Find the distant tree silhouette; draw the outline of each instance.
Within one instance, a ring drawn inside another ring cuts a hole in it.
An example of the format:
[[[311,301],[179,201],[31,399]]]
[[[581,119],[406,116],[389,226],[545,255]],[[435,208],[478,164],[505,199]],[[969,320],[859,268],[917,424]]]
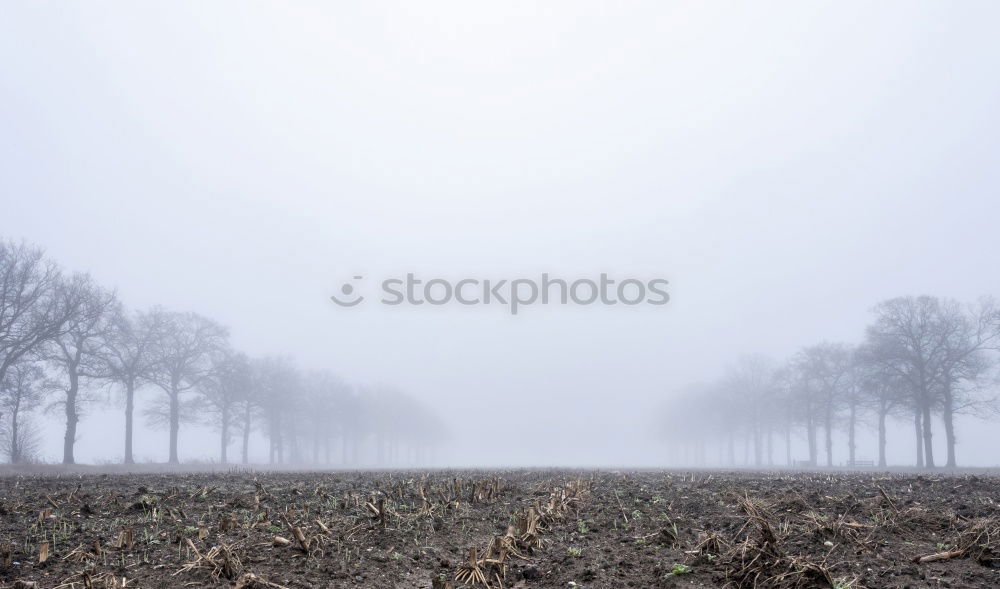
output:
[[[164,391],[166,403],[154,407],[148,414],[155,424],[166,424],[169,429],[169,463],[178,464],[178,438],[181,421],[192,421],[194,416],[187,413],[182,405],[185,394],[198,388],[211,374],[213,366],[212,359],[227,344],[228,331],[211,320],[194,313],[183,313],[154,310],[153,314],[160,315],[153,319],[160,327],[153,349],[154,367],[152,381]]]

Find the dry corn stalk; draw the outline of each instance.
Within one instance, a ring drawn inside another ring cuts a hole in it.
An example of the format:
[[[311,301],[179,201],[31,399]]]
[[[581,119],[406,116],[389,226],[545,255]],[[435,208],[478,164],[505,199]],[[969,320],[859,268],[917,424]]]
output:
[[[523,515],[518,518],[518,540],[522,547],[530,551],[541,546],[540,529],[541,520],[536,507],[532,505]]]
[[[386,528],[386,510],[384,497],[380,497],[376,500],[373,496],[370,501],[365,504],[365,508],[371,513],[373,518],[377,519],[382,528]]]
[[[314,521],[318,528],[319,527],[323,534],[330,534],[331,532],[328,526],[327,526],[320,520],[318,519]]]
[[[132,528],[126,528],[120,533],[114,547],[122,551],[123,549],[132,550],[134,543],[134,533]]]
[[[222,577],[230,580],[236,577],[242,565],[230,546],[226,545],[213,546],[208,552],[202,555],[190,538],[185,539],[189,549],[195,554],[196,558],[177,571],[174,575],[195,570],[207,570],[214,581]]]
[[[77,563],[82,563],[92,559],[96,558],[96,555],[85,549],[84,549],[82,544],[62,558],[64,560],[68,560]]]
[[[311,540],[307,538],[299,527],[292,527],[291,532],[293,536],[299,545],[300,549],[306,554],[308,555],[310,551]]]
[[[459,566],[456,572],[455,579],[461,583],[472,584],[481,584],[487,587],[490,586],[482,567],[484,561],[478,560],[477,550],[475,546],[469,549],[467,560],[463,564]]]
[[[433,503],[428,499],[426,489],[426,480],[422,480],[417,486],[417,490],[421,500],[421,509],[417,512],[421,515],[431,514],[433,511]]]
[[[237,528],[238,524],[237,517],[233,514],[228,514],[220,517],[219,524],[218,528],[220,533],[226,533]]]

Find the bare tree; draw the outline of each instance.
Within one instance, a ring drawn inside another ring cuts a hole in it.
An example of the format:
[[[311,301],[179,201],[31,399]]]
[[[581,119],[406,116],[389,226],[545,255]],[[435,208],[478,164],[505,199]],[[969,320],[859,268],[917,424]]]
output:
[[[868,328],[867,336],[871,360],[904,380],[911,393],[915,415],[914,428],[922,443],[918,448],[918,466],[934,467],[932,416],[940,408],[946,435],[947,458],[946,466],[956,466],[954,414],[980,405],[985,400],[975,395],[991,361],[984,352],[996,347],[1000,341],[1000,315],[991,300],[985,298],[978,307],[966,311],[955,301],[928,296],[891,298],[875,307],[876,322]]]
[[[848,442],[848,465],[853,466],[857,463],[857,434],[858,426],[865,416],[866,402],[867,398],[865,394],[864,381],[864,369],[858,357],[858,352],[855,348],[847,360],[846,374],[841,387],[844,406],[846,410],[845,422]]]
[[[733,392],[734,401],[753,447],[754,466],[762,466],[765,452],[764,442],[767,438],[767,454],[768,462],[774,462],[770,451],[774,443],[770,440],[773,414],[771,404],[774,400],[777,388],[775,378],[775,364],[771,359],[761,355],[749,355],[741,358],[737,364],[730,369],[726,384]]]
[[[817,435],[819,424],[818,411],[819,401],[815,386],[811,380],[808,363],[802,352],[791,359],[783,370],[783,382],[792,419],[804,427],[809,459],[808,463],[812,466],[818,465],[818,446]]]
[[[228,334],[225,328],[210,320],[194,313],[183,313],[154,310],[159,317],[154,319],[160,326],[154,347],[155,369],[152,379],[166,394],[165,404],[152,409],[149,414],[154,423],[164,422],[169,428],[169,464],[179,464],[177,447],[179,431],[182,418],[182,396],[199,386],[210,374],[212,366],[211,359],[225,344]]]
[[[255,425],[255,419],[261,410],[261,392],[267,380],[265,362],[252,358],[249,362],[249,379],[247,383],[247,387],[237,399],[234,409],[234,416],[241,433],[241,464],[249,464],[249,449],[251,434]]]
[[[324,433],[325,462],[330,463],[334,461],[331,447],[338,438],[342,444],[341,453],[341,461],[346,463],[347,441],[348,437],[347,433],[351,428],[359,426],[358,420],[360,416],[355,413],[356,399],[352,386],[336,376],[332,376],[330,389],[327,394],[329,398],[328,405],[329,409],[328,420],[329,424]]]
[[[845,391],[849,384],[852,349],[842,344],[823,343],[803,349],[798,358],[800,369],[805,379],[806,392],[815,402],[810,407],[817,411],[824,429],[827,466],[833,466],[833,431],[838,413],[844,405],[846,396]]]
[[[125,421],[124,464],[134,464],[133,443],[135,396],[137,390],[152,379],[155,373],[156,363],[154,349],[160,335],[161,321],[164,315],[157,311],[147,313],[138,312],[131,315],[120,311],[112,317],[108,336],[100,353],[102,361],[101,375],[121,389],[124,400]]]
[[[249,358],[245,355],[227,348],[217,350],[212,359],[212,367],[209,377],[204,379],[199,387],[208,415],[209,422],[218,428],[220,435],[220,462],[225,465],[228,461],[228,446],[231,440],[232,428],[237,419],[240,402],[248,395],[253,383]]]
[[[310,433],[312,440],[312,462],[316,464],[320,463],[320,455],[322,450],[326,463],[331,460],[331,450],[330,446],[332,437],[340,425],[336,417],[338,403],[349,389],[344,381],[335,375],[327,371],[320,371],[307,374],[304,380],[304,401],[301,407],[304,409],[303,422],[310,424]]]
[[[933,448],[932,415],[935,404],[935,386],[946,349],[946,330],[940,326],[941,312],[939,299],[927,296],[915,297],[901,297],[884,301],[875,307],[876,320],[867,329],[867,340],[872,360],[888,371],[904,379],[911,393],[915,414],[915,429],[923,444],[918,455],[918,466],[935,467]]]
[[[305,379],[288,359],[271,359],[253,362],[226,347],[227,331],[211,320],[192,313],[175,313],[156,308],[148,313],[124,313],[113,292],[100,288],[86,273],[64,278],[55,264],[45,259],[41,249],[0,240],[0,429],[11,461],[24,459],[32,438],[22,418],[45,394],[59,392],[59,398],[48,407],[62,407],[66,420],[62,461],[73,464],[78,424],[98,382],[106,382],[123,394],[125,414],[125,463],[133,463],[135,394],[146,384],[155,384],[166,393],[153,399],[147,413],[152,422],[169,427],[169,462],[177,464],[180,423],[196,420],[195,408],[212,415],[220,430],[220,459],[226,463],[233,429],[239,427],[242,437],[242,461],[248,462],[251,433],[258,421],[270,442],[270,459],[275,463],[304,461],[311,443],[313,463],[331,462],[332,447],[339,438],[344,462],[358,463],[363,449],[385,464],[417,459],[422,451],[443,438],[443,426],[417,399],[385,387],[358,394],[331,373],[319,372]],[[192,390],[202,393],[192,403]],[[52,369],[46,373],[33,362]]]
[[[77,312],[70,316],[61,333],[45,346],[42,357],[55,369],[58,376],[56,388],[63,393],[55,405],[63,407],[66,420],[63,451],[63,464],[75,464],[74,450],[77,434],[77,428],[86,399],[81,395],[85,380],[101,377],[101,353],[111,329],[112,318],[121,311],[115,293],[98,287],[88,274],[77,274],[60,286],[64,298],[71,301],[79,301]]]
[[[0,417],[5,418],[0,430],[0,443],[11,464],[18,464],[31,457],[36,440],[30,427],[25,420],[25,413],[37,407],[42,402],[44,391],[42,384],[45,372],[37,363],[23,356],[21,361],[9,367],[6,376],[0,384]]]
[[[954,419],[957,413],[981,408],[993,400],[977,395],[994,361],[985,353],[1000,344],[1000,313],[992,300],[987,298],[980,301],[978,305],[965,309],[957,301],[942,300],[940,304],[940,319],[934,323],[936,329],[941,330],[941,339],[944,343],[944,349],[937,374],[946,440],[947,459],[946,466],[952,468],[956,467],[956,437]]]
[[[872,351],[867,346],[861,345],[855,354],[855,367],[862,405],[874,413],[877,425],[878,467],[886,467],[887,419],[894,415],[901,416],[909,412],[911,398],[904,379],[897,373],[885,370],[883,366],[872,359]]]
[[[793,466],[792,449],[792,434],[796,418],[796,409],[797,401],[796,394],[800,391],[797,386],[799,382],[797,373],[790,364],[786,363],[775,370],[774,379],[775,384],[774,415],[778,422],[778,426],[784,437],[785,461],[786,466]],[[815,437],[813,437],[813,446],[815,450]],[[814,455],[811,460],[816,460]]]
[[[290,438],[289,432],[294,433],[297,425],[294,419],[294,408],[298,404],[302,386],[300,373],[287,358],[266,358],[259,361],[257,367],[256,387],[261,411],[263,415],[265,431],[269,441],[269,463],[279,464],[294,456],[294,450],[289,443],[292,456],[286,455],[285,441]]]
[[[52,262],[45,259],[41,249],[26,245],[0,240],[0,382],[4,377],[9,368],[43,344],[61,334],[69,318],[77,312],[80,300],[67,295],[62,286],[58,267]]]
[[[998,379],[996,351],[1000,351],[1000,309],[991,298],[981,299],[977,305],[965,307],[954,301],[925,296],[893,298],[874,307],[875,322],[867,328],[865,341],[860,347],[826,343],[805,348],[778,370],[758,357],[744,357],[717,383],[699,389],[700,395],[680,394],[667,406],[671,412],[679,410],[694,418],[683,424],[672,424],[665,437],[673,447],[693,440],[697,445],[707,439],[719,441],[720,463],[736,464],[736,442],[743,438],[744,464],[772,464],[773,432],[784,433],[786,462],[792,463],[792,431],[802,426],[808,446],[809,464],[816,465],[819,452],[818,432],[823,429],[826,464],[832,467],[834,431],[841,427],[846,431],[848,464],[857,463],[858,429],[871,423],[877,426],[879,466],[886,466],[887,424],[889,418],[913,417],[918,467],[933,467],[932,418],[940,415],[945,430],[948,454],[947,466],[955,466],[955,415],[963,412],[983,417],[1000,414],[1000,401],[994,393]],[[378,439],[384,417],[378,416],[371,429]],[[695,401],[696,395],[708,400],[704,406]],[[728,439],[728,461],[723,455]],[[712,415],[712,419],[700,418],[703,413]]]

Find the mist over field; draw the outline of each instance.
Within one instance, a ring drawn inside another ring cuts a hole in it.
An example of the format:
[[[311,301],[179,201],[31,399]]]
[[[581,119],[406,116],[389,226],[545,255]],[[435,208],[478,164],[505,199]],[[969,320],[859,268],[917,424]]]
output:
[[[295,3],[8,3],[0,7],[0,228],[5,272],[38,255],[60,268],[42,298],[68,315],[32,348],[14,337],[37,325],[0,310],[0,363],[35,384],[22,462],[65,462],[69,372],[81,376],[72,460],[86,465],[125,460],[125,389],[108,358],[142,332],[149,336],[148,365],[136,382],[132,457],[135,462],[220,462],[221,406],[230,407],[228,462],[244,460],[244,415],[252,415],[245,446],[247,463],[324,468],[430,466],[880,466],[978,466],[997,466],[1000,318],[989,297],[999,297],[1000,84],[999,5],[985,2],[782,3],[764,13],[755,5],[688,3]],[[567,282],[613,280],[616,303],[532,300],[512,310],[512,280],[526,297],[545,275]],[[383,304],[382,282],[412,276],[435,283],[417,303]],[[180,340],[195,332],[204,336],[187,365],[170,370]],[[72,333],[83,332],[86,369],[67,368]],[[487,304],[483,281],[501,282],[506,303]],[[9,461],[11,404],[0,409]],[[885,453],[879,454],[878,416],[885,417]],[[900,335],[905,327],[922,333],[917,344]]]

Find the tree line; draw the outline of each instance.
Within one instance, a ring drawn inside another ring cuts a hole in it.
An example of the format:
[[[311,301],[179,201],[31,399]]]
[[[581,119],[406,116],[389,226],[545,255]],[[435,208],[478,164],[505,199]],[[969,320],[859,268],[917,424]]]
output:
[[[229,462],[229,446],[238,441],[242,463],[248,463],[251,437],[255,431],[268,439],[270,463],[359,464],[362,459],[386,465],[420,461],[442,435],[443,427],[435,415],[414,398],[389,387],[354,387],[329,371],[302,371],[287,357],[252,358],[232,347],[226,327],[196,313],[172,311],[157,307],[143,311],[127,310],[114,291],[100,286],[87,273],[66,273],[37,246],[0,239],[0,449],[12,464],[37,460],[40,438],[31,417],[39,408],[59,412],[65,417],[62,463],[73,464],[78,425],[87,407],[101,401],[101,391],[117,391],[123,410],[123,462],[132,465],[137,394],[151,393],[144,414],[147,424],[169,430],[168,462],[179,464],[178,443],[182,425],[196,423],[213,426],[219,432],[219,462]]]
[[[997,353],[1000,348],[1000,311],[990,297],[971,305],[933,296],[905,296],[884,301],[872,308],[872,319],[859,343],[853,345],[826,342],[805,347],[782,363],[758,354],[743,357],[716,381],[688,388],[667,404],[671,427],[666,436],[676,450],[686,453],[680,459],[695,463],[708,463],[709,446],[720,453],[717,462],[730,465],[741,462],[737,446],[742,442],[742,463],[755,466],[776,465],[775,448],[783,445],[786,465],[834,466],[835,431],[846,436],[847,466],[857,466],[867,461],[858,460],[858,438],[863,428],[870,428],[876,441],[874,466],[885,467],[889,423],[902,422],[912,426],[914,462],[918,468],[956,467],[956,416],[967,412],[985,418],[997,416]],[[933,441],[939,425],[943,428],[946,456],[936,456]],[[804,443],[808,459],[793,461],[795,442]]]

